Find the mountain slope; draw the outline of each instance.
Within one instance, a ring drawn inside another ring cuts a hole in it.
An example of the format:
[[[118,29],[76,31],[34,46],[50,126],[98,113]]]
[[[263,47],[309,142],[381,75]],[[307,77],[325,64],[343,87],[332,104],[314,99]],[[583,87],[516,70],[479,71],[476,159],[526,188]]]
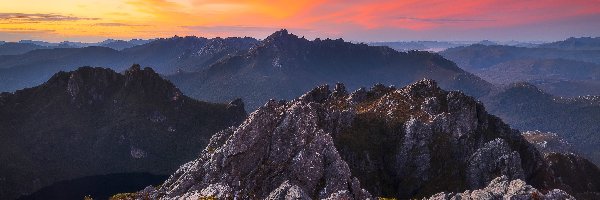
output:
[[[139,65],[135,65],[121,74],[108,69],[84,67],[72,72],[59,72],[42,85],[12,93],[1,93],[0,98],[0,171],[0,199],[11,199],[57,181],[101,174],[128,172],[147,172],[155,174],[171,173],[177,166],[194,157],[208,141],[211,134],[232,125],[236,125],[246,117],[241,100],[228,105],[200,102],[183,95],[174,85],[163,79],[150,68],[140,69]]]
[[[489,67],[484,70],[477,70],[472,72],[491,83],[500,84],[505,84],[517,82],[528,82],[532,83],[549,93],[560,96],[598,95],[600,95],[600,64],[561,59],[518,59],[500,63]]]
[[[593,97],[563,98],[556,97],[546,93],[531,84],[525,83],[517,83],[509,86],[496,93],[492,94],[488,97],[482,99],[490,112],[498,116],[513,127],[523,130],[537,130],[556,133],[569,142],[575,145],[576,150],[583,153],[596,163],[600,163],[600,157],[598,145],[600,142],[600,128],[598,125],[600,122],[600,104]]]
[[[327,39],[310,41],[288,33],[285,29],[274,33],[249,50],[248,53],[226,58],[212,65],[205,70],[193,73],[182,73],[166,77],[188,94],[199,99],[220,102],[227,101],[241,96],[250,108],[255,108],[271,98],[290,99],[301,94],[315,85],[326,83],[345,82],[349,88],[357,88],[363,85],[369,85],[380,83],[404,85],[423,78],[429,78],[437,80],[445,89],[459,89],[473,95],[480,96],[486,93],[492,86],[479,78],[462,70],[449,61],[436,54],[425,52],[398,52],[388,47],[375,47],[364,44],[352,44],[341,39],[333,40]]]
[[[544,48],[554,48],[558,49],[579,50],[600,50],[600,37],[587,37],[575,38],[571,37],[563,41],[559,41],[555,42],[542,44],[537,47]]]
[[[444,57],[456,63],[460,67],[483,78],[485,80],[495,84],[507,85],[516,82],[521,82],[525,81],[530,82],[550,93],[554,95],[567,96],[600,95],[600,59],[600,50],[589,50],[554,48],[530,48],[507,46],[494,45],[490,46],[478,45],[471,45],[471,46],[452,48],[439,53]]]
[[[37,45],[36,44],[22,43],[9,42],[7,43],[0,44],[0,56],[5,55],[16,55],[25,53],[33,50],[40,49],[44,49],[48,48],[48,47]]]
[[[149,187],[135,194],[119,194],[114,199],[234,198],[249,199],[364,199],[372,195],[376,197],[392,197],[403,199],[427,197],[443,191],[458,192],[482,188],[501,175],[506,180],[521,180],[536,187],[544,192],[557,188],[576,195],[588,192],[597,195],[599,191],[600,170],[583,159],[576,156],[566,158],[560,153],[555,160],[543,155],[516,130],[510,128],[498,118],[488,114],[480,103],[460,92],[445,92],[430,80],[423,80],[400,89],[378,85],[369,90],[361,89],[349,94],[343,84],[337,84],[333,91],[326,86],[318,87],[290,102],[271,100],[250,115],[242,125],[215,134],[199,158],[181,166],[165,183],[157,187]],[[556,189],[555,194],[569,195]],[[590,176],[579,181],[574,181],[581,176]],[[569,172],[564,170],[570,168],[579,170]]]
[[[439,53],[444,56],[444,57],[454,62],[463,69],[467,70],[484,69],[497,64],[511,60],[527,58],[538,59],[563,59],[587,62],[600,64],[600,50],[571,50],[542,48],[531,48],[496,45],[485,45],[476,44],[468,46],[451,48]]]

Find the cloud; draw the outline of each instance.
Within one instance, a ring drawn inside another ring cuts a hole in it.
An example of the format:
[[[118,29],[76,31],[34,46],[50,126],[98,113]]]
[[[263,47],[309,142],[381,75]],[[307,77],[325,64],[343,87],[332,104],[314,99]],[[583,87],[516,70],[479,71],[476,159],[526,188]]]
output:
[[[117,27],[135,27],[148,26],[150,25],[136,24],[119,23],[95,23],[94,26],[100,26]]]
[[[0,31],[38,31],[51,32],[55,30],[48,30],[28,28],[0,28]]]
[[[409,20],[416,21],[424,22],[441,23],[453,23],[472,22],[491,22],[498,21],[495,19],[469,19],[449,18],[427,18],[409,17],[397,17],[397,19]]]
[[[63,21],[70,21],[93,20],[99,20],[99,18],[89,18],[79,17],[68,15],[64,15],[49,13],[33,13],[35,14],[29,13],[0,13],[0,20],[6,21],[31,22],[40,22]]]
[[[56,31],[54,30],[43,30],[27,28],[0,28],[0,32],[2,33],[19,34],[44,34],[53,33]]]

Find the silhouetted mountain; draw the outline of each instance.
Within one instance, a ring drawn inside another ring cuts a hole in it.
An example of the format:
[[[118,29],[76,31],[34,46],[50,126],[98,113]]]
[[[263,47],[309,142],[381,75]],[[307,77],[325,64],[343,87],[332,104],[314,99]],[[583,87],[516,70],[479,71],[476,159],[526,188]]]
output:
[[[552,154],[545,157],[516,130],[512,129],[498,118],[488,114],[482,104],[460,92],[445,92],[430,80],[423,80],[400,89],[377,84],[369,90],[360,89],[352,93],[347,92],[344,85],[337,83],[333,91],[327,86],[320,86],[289,102],[271,100],[250,115],[242,125],[219,132],[212,137],[209,144],[198,158],[183,165],[164,183],[157,187],[149,187],[137,193],[116,195],[114,199],[199,199],[206,198],[229,199],[364,199],[378,197],[392,197],[400,199],[417,199],[441,192],[460,192],[488,187],[489,192],[501,193],[487,195],[492,199],[519,195],[520,199],[555,198],[600,194],[600,170],[584,159],[573,155]],[[488,193],[466,191],[477,200]]]
[[[498,116],[513,127],[523,130],[537,130],[556,133],[574,145],[575,149],[585,155],[597,164],[600,164],[600,149],[598,145],[600,142],[600,125],[600,104],[594,101],[592,97],[564,98],[555,97],[544,92],[533,85],[528,83],[516,83],[502,90],[483,99],[486,106],[491,113]]]
[[[160,73],[174,73],[179,70],[193,71],[200,70],[224,57],[235,55],[248,49],[257,41],[252,38],[219,38],[211,39],[192,37],[175,37],[164,39],[158,39],[146,44],[136,46],[119,51],[110,48],[94,46],[79,48],[68,48],[37,50],[20,55],[10,56],[0,56],[0,91],[12,91],[41,84],[53,74],[59,71],[68,71],[73,70],[80,66],[102,66],[121,71],[133,63],[137,63],[155,68]],[[112,45],[109,41],[106,45]],[[135,41],[141,43],[145,41]]]
[[[0,44],[0,56],[5,55],[16,55],[25,53],[33,50],[40,49],[46,49],[50,47],[40,46],[35,44],[21,43],[7,42],[9,43]]]
[[[130,172],[147,172],[155,174],[170,174],[178,166],[197,155],[213,133],[230,126],[239,124],[245,117],[244,105],[239,100],[229,104],[217,104],[201,102],[185,96],[171,83],[163,79],[150,68],[140,69],[139,65],[135,65],[122,74],[117,73],[109,69],[84,67],[72,72],[59,72],[42,85],[10,93],[1,93],[0,98],[0,174],[0,199],[12,199],[58,181],[100,174]]]
[[[154,175],[147,173],[118,173],[120,174],[97,175],[74,179],[75,180],[60,181],[47,187],[45,187],[29,195],[18,198],[18,200],[66,200],[75,199],[82,200],[86,196],[95,199],[105,200],[115,193],[134,192],[142,189],[149,185],[157,185],[165,181],[168,176],[164,175]]]
[[[288,33],[285,29],[274,33],[250,49],[247,53],[224,58],[200,72],[175,74],[167,77],[187,94],[200,99],[217,102],[222,102],[240,97],[244,99],[250,109],[255,108],[271,98],[290,99],[301,94],[315,85],[326,83],[345,82],[349,88],[357,88],[363,85],[371,85],[377,83],[404,85],[423,78],[429,78],[437,80],[446,89],[458,89],[477,96],[482,96],[491,88],[490,84],[473,75],[462,70],[453,63],[434,53],[412,51],[408,52],[398,52],[388,47],[378,46],[369,46],[365,44],[353,44],[342,40],[318,39],[310,41]]]
[[[579,50],[600,50],[600,37],[587,37],[575,38],[571,37],[563,41],[559,41],[555,42],[542,44],[537,47],[544,48],[554,48],[558,49]]]

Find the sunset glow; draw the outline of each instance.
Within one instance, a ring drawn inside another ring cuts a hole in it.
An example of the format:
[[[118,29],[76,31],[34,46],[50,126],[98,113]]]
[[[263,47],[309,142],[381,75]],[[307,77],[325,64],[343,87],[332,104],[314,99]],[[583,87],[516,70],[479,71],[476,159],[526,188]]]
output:
[[[342,1],[336,0],[284,1],[250,0],[92,0],[87,1],[67,0],[0,0],[0,40],[12,41],[26,39],[57,41],[69,40],[84,41],[97,41],[109,38],[117,38],[121,39],[167,37],[175,35],[194,35],[206,37],[227,36],[249,36],[261,38],[280,28],[286,28],[297,34],[313,37],[342,37],[352,40],[370,41],[387,40],[420,40],[435,39],[458,40],[467,38],[505,40],[509,38],[528,40],[545,40],[562,39],[569,36],[592,36],[600,34],[600,1],[596,0],[581,1],[577,0],[503,1],[493,0],[471,1],[466,0],[450,1],[426,1],[406,0],[400,1],[382,0],[378,1],[362,0]]]

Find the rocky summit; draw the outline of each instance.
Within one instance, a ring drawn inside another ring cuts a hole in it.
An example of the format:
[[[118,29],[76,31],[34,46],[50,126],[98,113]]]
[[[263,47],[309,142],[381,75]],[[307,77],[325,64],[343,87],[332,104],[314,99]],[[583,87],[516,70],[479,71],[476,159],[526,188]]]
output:
[[[349,93],[342,84],[336,84],[332,91],[325,85],[316,88],[290,102],[271,100],[254,112],[241,125],[216,133],[198,158],[182,166],[164,183],[156,187],[150,186],[136,193],[115,195],[114,199],[194,199],[198,198],[283,199],[374,199],[379,197],[405,199],[414,198],[451,199],[498,199],[505,198],[532,199],[562,199],[575,197],[592,198],[600,192],[596,180],[600,180],[599,169],[582,158],[574,155],[555,154],[544,156],[516,130],[510,128],[498,118],[487,113],[483,105],[474,99],[460,92],[441,90],[433,80],[423,80],[402,88],[389,87],[379,84],[368,90],[363,88]],[[589,176],[579,183],[576,177]],[[567,171],[570,167],[578,170]]]

